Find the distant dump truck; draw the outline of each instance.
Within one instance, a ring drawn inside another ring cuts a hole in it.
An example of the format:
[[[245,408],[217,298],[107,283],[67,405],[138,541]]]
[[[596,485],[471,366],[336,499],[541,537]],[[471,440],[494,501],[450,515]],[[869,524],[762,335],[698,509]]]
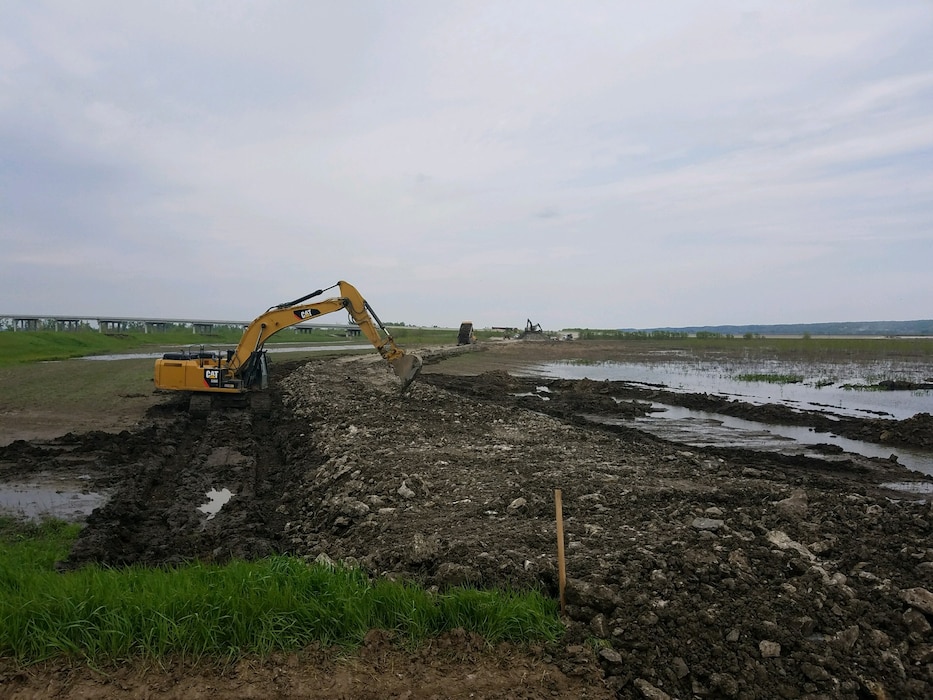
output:
[[[473,323],[469,321],[465,321],[461,323],[458,334],[457,344],[458,346],[472,344],[476,342],[476,338],[473,331]]]

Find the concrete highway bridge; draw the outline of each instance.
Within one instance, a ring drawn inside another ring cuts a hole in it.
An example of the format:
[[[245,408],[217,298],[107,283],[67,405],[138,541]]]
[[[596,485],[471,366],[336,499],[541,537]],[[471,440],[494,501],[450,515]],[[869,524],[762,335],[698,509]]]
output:
[[[210,334],[216,326],[238,327],[245,329],[251,321],[233,320],[158,318],[100,316],[0,314],[0,326],[14,331],[33,331],[45,329],[51,329],[59,331],[74,331],[86,326],[96,327],[101,333],[114,333],[125,332],[131,328],[142,328],[145,333],[160,332],[171,326],[190,326],[193,334]],[[292,327],[300,332],[310,332],[317,329],[344,330],[348,336],[360,335],[360,330],[357,325],[333,323],[332,324],[303,322]]]

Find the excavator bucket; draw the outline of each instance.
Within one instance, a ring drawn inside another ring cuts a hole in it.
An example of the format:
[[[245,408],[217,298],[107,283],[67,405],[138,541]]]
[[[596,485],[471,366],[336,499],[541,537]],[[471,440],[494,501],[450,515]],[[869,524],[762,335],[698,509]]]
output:
[[[423,364],[422,357],[412,354],[406,354],[403,357],[390,361],[394,371],[401,381],[403,392],[412,383],[421,371]]]

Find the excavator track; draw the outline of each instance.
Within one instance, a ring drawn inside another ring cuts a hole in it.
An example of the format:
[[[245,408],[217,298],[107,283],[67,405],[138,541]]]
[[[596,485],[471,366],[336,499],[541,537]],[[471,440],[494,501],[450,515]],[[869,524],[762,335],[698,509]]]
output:
[[[214,394],[203,392],[192,392],[188,400],[188,411],[191,416],[197,418],[205,418],[213,411],[225,411],[233,409],[250,409],[259,416],[267,416],[271,413],[272,399],[269,391],[256,391],[245,393],[220,393]]]

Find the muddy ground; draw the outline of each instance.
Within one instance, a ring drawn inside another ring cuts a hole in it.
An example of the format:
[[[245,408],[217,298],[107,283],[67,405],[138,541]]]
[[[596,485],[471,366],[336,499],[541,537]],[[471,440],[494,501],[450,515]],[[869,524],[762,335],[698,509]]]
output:
[[[356,656],[342,657],[316,650],[284,658],[249,660],[225,669],[179,666],[157,669],[136,665],[102,671],[61,664],[25,669],[3,665],[0,678],[9,697],[252,697],[933,698],[933,503],[879,485],[917,477],[894,462],[828,453],[825,459],[677,445],[627,427],[595,424],[582,416],[636,416],[659,391],[615,382],[525,380],[509,372],[535,360],[569,356],[605,357],[611,350],[594,344],[533,342],[478,345],[459,356],[426,350],[426,370],[405,396],[378,357],[351,357],[277,366],[270,414],[234,410],[193,419],[177,397],[165,396],[134,431],[71,434],[48,441],[18,441],[0,449],[0,481],[44,471],[86,480],[88,489],[113,492],[108,504],[94,511],[63,569],[89,562],[163,564],[194,558],[258,557],[274,552],[353,561],[375,575],[410,578],[428,585],[537,586],[558,598],[554,490],[562,491],[567,573],[566,637],[558,645],[531,650],[485,649],[472,638],[454,635],[415,655],[406,655],[379,634]],[[929,446],[933,420],[924,413],[908,421],[854,420],[832,432],[883,443]],[[695,394],[678,402],[750,418],[756,411],[824,431],[821,414],[785,416],[779,407],[753,407]],[[212,518],[200,510],[208,491],[227,488],[235,495]],[[547,402],[534,394],[544,381],[550,390]]]

